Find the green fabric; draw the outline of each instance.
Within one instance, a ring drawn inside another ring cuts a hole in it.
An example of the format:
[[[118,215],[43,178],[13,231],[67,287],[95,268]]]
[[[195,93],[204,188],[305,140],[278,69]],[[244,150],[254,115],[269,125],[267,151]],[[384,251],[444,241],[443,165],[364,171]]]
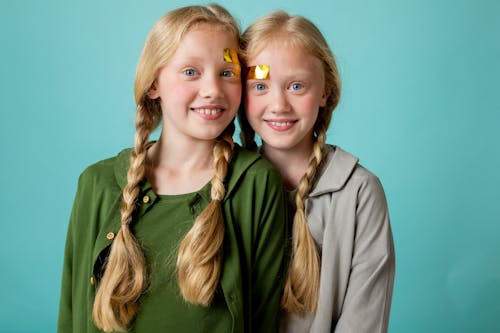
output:
[[[152,278],[147,291],[141,300],[140,314],[131,328],[133,332],[144,332],[150,330],[154,322],[154,330],[158,332],[176,332],[180,326],[187,331],[224,332],[230,332],[232,325],[231,314],[221,293],[217,294],[210,307],[195,306],[184,301],[180,295],[175,271],[178,245],[193,224],[194,219],[208,203],[202,198],[210,195],[210,187],[208,183],[200,192],[180,195],[159,196],[153,208],[143,215],[134,229],[134,234],[141,241],[149,267]]]
[[[180,298],[174,269],[178,242],[193,223],[194,219],[210,200],[210,184],[197,192],[178,196],[157,196],[146,181],[141,188],[136,217],[132,226],[134,233],[143,245],[150,274],[150,285],[140,300],[140,310],[129,332],[277,332],[279,305],[284,281],[285,240],[287,236],[286,203],[279,174],[262,158],[235,146],[227,179],[227,193],[223,201],[226,233],[224,244],[224,264],[219,288],[211,305],[207,308],[187,304]],[[116,234],[120,227],[119,207],[131,151],[124,149],[118,156],[99,162],[88,168],[81,174],[68,230],[64,262],[58,332],[102,332],[93,325],[91,317],[95,288],[90,282],[91,277],[98,281],[106,254],[112,241],[106,236],[111,232]],[[142,199],[145,195],[150,199],[146,204]]]

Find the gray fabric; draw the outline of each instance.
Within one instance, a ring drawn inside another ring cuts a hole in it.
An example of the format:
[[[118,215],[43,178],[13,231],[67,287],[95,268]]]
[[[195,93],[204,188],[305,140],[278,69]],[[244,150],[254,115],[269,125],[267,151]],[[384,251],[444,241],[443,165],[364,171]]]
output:
[[[325,332],[337,332],[372,333],[387,332],[395,271],[395,259],[393,241],[385,195],[381,183],[377,177],[358,164],[357,158],[337,147],[329,146],[329,152],[318,180],[305,204],[309,227],[321,253],[321,271],[318,307],[315,316],[284,315],[282,319],[281,332],[293,333],[302,332],[320,333]]]

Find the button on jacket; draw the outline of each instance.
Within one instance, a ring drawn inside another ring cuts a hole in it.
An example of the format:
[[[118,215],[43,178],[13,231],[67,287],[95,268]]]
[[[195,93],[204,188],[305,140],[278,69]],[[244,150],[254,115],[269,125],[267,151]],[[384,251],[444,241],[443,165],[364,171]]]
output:
[[[283,291],[285,250],[287,234],[286,200],[279,173],[258,155],[244,150],[236,145],[232,157],[226,182],[226,195],[222,203],[225,222],[225,232],[222,273],[219,284],[218,301],[222,305],[225,319],[229,317],[230,332],[276,332],[278,328],[279,302]],[[59,333],[102,332],[92,323],[92,310],[95,293],[109,247],[120,228],[120,206],[122,190],[125,185],[131,150],[127,149],[116,156],[97,163],[86,169],[79,178],[78,188],[70,220],[66,243],[58,326]],[[151,185],[144,181],[137,203],[138,207],[131,229],[143,235],[148,229],[140,223],[146,213],[154,210],[161,200],[152,190]],[[204,321],[216,323],[221,312],[208,310],[205,318],[194,318],[184,326],[175,328],[175,332],[196,332],[200,326],[209,331],[208,326],[198,325]],[[193,221],[210,199],[210,184],[195,194],[191,212]],[[169,305],[147,308],[156,313],[141,314],[141,299],[148,298],[147,289],[139,301],[139,316],[151,316],[155,318],[164,318]],[[150,327],[143,327],[140,333],[159,332],[154,321],[142,320]],[[150,281],[160,278],[153,272]],[[130,331],[135,333],[133,323]]]
[[[315,316],[284,315],[282,331],[290,333],[302,332],[321,333],[331,332],[344,333],[381,333],[387,331],[394,279],[395,261],[393,242],[385,194],[378,178],[358,164],[358,159],[339,147],[329,146],[329,152],[316,183],[305,203],[306,214],[311,232],[321,252],[321,269],[318,307]]]

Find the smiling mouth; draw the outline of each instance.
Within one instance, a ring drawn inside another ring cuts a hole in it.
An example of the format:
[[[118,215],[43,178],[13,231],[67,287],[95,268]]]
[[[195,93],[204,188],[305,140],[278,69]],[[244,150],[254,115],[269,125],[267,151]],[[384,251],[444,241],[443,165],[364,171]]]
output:
[[[269,124],[275,127],[285,127],[293,125],[296,122],[292,121],[267,121]]]
[[[223,110],[224,109],[218,108],[210,108],[212,109],[206,108],[192,108],[193,111],[202,115],[215,115],[222,112]]]
[[[298,120],[265,120],[266,124],[272,129],[279,132],[283,132],[287,131],[292,128],[296,124]]]

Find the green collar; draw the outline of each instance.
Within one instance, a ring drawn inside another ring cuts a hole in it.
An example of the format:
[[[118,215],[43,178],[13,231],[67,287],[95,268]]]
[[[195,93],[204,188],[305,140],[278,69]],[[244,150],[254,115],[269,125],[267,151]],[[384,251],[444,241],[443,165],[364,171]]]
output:
[[[230,197],[232,192],[238,185],[240,180],[248,168],[259,160],[263,160],[261,156],[255,153],[249,151],[236,144],[235,145],[232,155],[226,178],[226,194],[223,201]],[[122,191],[127,182],[127,174],[130,163],[130,159],[132,148],[128,148],[121,151],[116,157],[114,164],[114,172],[116,180]],[[146,180],[141,187],[141,193],[151,192],[151,185]],[[205,198],[209,201],[210,201],[210,198]]]

